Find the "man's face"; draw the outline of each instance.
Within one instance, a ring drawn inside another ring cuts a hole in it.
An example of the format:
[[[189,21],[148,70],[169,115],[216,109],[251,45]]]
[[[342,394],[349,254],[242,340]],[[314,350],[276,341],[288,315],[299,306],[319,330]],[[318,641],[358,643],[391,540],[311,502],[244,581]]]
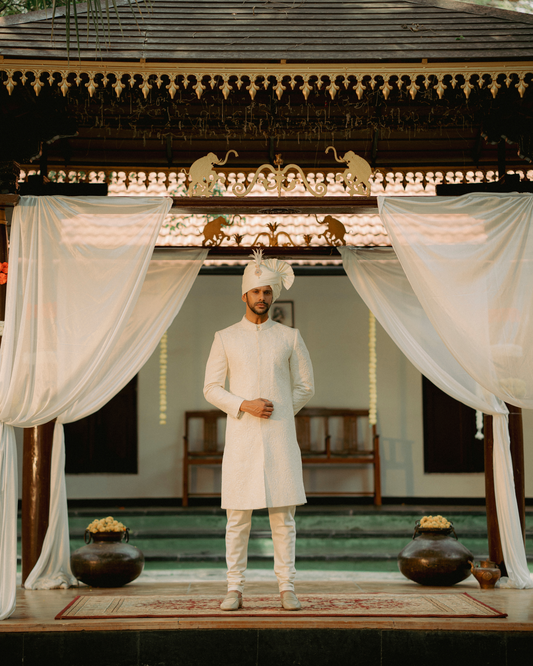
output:
[[[260,316],[266,314],[269,310],[272,304],[273,294],[271,286],[264,286],[262,287],[254,288],[245,293],[242,298],[246,303],[249,309],[255,314]]]

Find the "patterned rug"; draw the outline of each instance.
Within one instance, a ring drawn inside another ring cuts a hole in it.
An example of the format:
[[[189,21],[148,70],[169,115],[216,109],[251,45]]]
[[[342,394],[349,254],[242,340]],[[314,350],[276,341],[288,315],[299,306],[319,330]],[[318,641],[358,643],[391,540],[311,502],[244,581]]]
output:
[[[298,594],[303,608],[297,612],[281,609],[279,595],[245,595],[242,610],[230,612],[219,610],[222,597],[201,595],[195,596],[124,596],[84,595],[78,596],[57,615],[55,619],[161,618],[166,617],[249,617],[293,615],[300,617],[310,616],[347,617],[405,617],[468,618],[503,618],[507,615],[488,606],[465,593],[403,594],[363,593],[359,594]]]

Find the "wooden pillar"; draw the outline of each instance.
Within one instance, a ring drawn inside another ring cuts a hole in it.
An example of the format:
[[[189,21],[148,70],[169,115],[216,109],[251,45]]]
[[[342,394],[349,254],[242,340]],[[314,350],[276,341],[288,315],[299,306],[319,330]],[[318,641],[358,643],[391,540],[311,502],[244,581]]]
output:
[[[502,575],[507,575],[502,552],[495,496],[493,457],[493,429],[492,416],[484,415],[484,455],[485,477],[486,510],[487,522],[487,529],[489,552],[489,559],[493,561],[499,566],[502,571]]]
[[[42,425],[24,429],[23,466],[22,507],[22,586],[34,567],[40,555],[49,522],[50,482],[51,462],[54,421]]]
[[[24,582],[33,568],[40,554],[48,526],[50,493],[50,476],[54,421],[37,427],[25,429],[24,436],[23,466],[22,513],[22,581]],[[16,191],[19,169],[15,162],[0,163],[0,189],[8,191]],[[8,260],[8,245],[7,222],[4,208],[0,208],[0,264]],[[0,321],[5,319],[6,286],[0,284]]]
[[[22,586],[34,567],[40,555],[49,521],[51,456],[55,420],[46,424],[24,429],[22,489]],[[0,298],[2,293],[0,286]]]
[[[48,526],[50,491],[50,472],[54,421],[41,426],[25,429],[24,434],[23,464],[22,511],[22,581],[24,582],[33,568],[40,554]],[[0,208],[0,262],[8,261],[8,244],[7,227],[4,208]],[[4,321],[6,297],[6,287],[0,284],[0,319]],[[11,164],[8,174],[11,178],[12,173],[18,176],[18,171]],[[0,176],[5,172],[0,167]]]
[[[39,558],[48,526],[50,493],[50,476],[54,421],[42,425],[24,430],[22,502],[22,580],[23,584]],[[0,163],[0,190],[16,191],[19,170],[17,163]],[[8,245],[7,226],[4,208],[0,208],[0,262],[8,261]],[[0,321],[5,319],[6,287],[0,284]]]
[[[51,457],[52,452],[54,421],[24,430],[22,502],[22,580],[23,584],[39,558],[48,526],[49,514]],[[0,163],[0,191],[16,191],[19,169],[16,163]],[[5,209],[0,206],[0,264],[8,260],[8,239]],[[0,321],[5,319],[6,287],[0,284]]]
[[[490,559],[498,564],[502,570],[502,574],[507,575],[501,544],[495,496],[493,457],[493,436],[492,417],[485,415],[484,421],[485,449],[485,479],[486,501],[489,554]],[[525,543],[525,493],[522,415],[520,408],[508,404],[509,414],[509,423],[510,445],[512,460],[515,491],[522,530],[523,539]]]
[[[507,403],[509,411],[509,423],[510,445],[512,460],[516,499],[522,528],[522,536],[525,544],[525,469],[524,454],[523,435],[522,412],[521,408]]]

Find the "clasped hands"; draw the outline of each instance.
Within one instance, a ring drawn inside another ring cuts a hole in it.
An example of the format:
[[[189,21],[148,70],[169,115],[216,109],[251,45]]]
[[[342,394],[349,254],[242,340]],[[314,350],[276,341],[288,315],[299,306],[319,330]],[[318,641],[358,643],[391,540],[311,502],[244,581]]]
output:
[[[272,402],[263,398],[259,398],[251,401],[245,400],[243,401],[240,407],[240,411],[246,412],[258,418],[269,419],[273,412],[274,407]]]

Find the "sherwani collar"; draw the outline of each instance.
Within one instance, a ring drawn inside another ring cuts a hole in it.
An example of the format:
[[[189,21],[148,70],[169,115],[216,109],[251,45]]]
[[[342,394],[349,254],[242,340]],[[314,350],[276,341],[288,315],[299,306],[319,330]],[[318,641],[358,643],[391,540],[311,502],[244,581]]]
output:
[[[263,331],[268,329],[276,323],[269,318],[264,323],[260,324],[255,324],[250,321],[244,315],[241,321],[241,325],[246,329],[252,331]]]

